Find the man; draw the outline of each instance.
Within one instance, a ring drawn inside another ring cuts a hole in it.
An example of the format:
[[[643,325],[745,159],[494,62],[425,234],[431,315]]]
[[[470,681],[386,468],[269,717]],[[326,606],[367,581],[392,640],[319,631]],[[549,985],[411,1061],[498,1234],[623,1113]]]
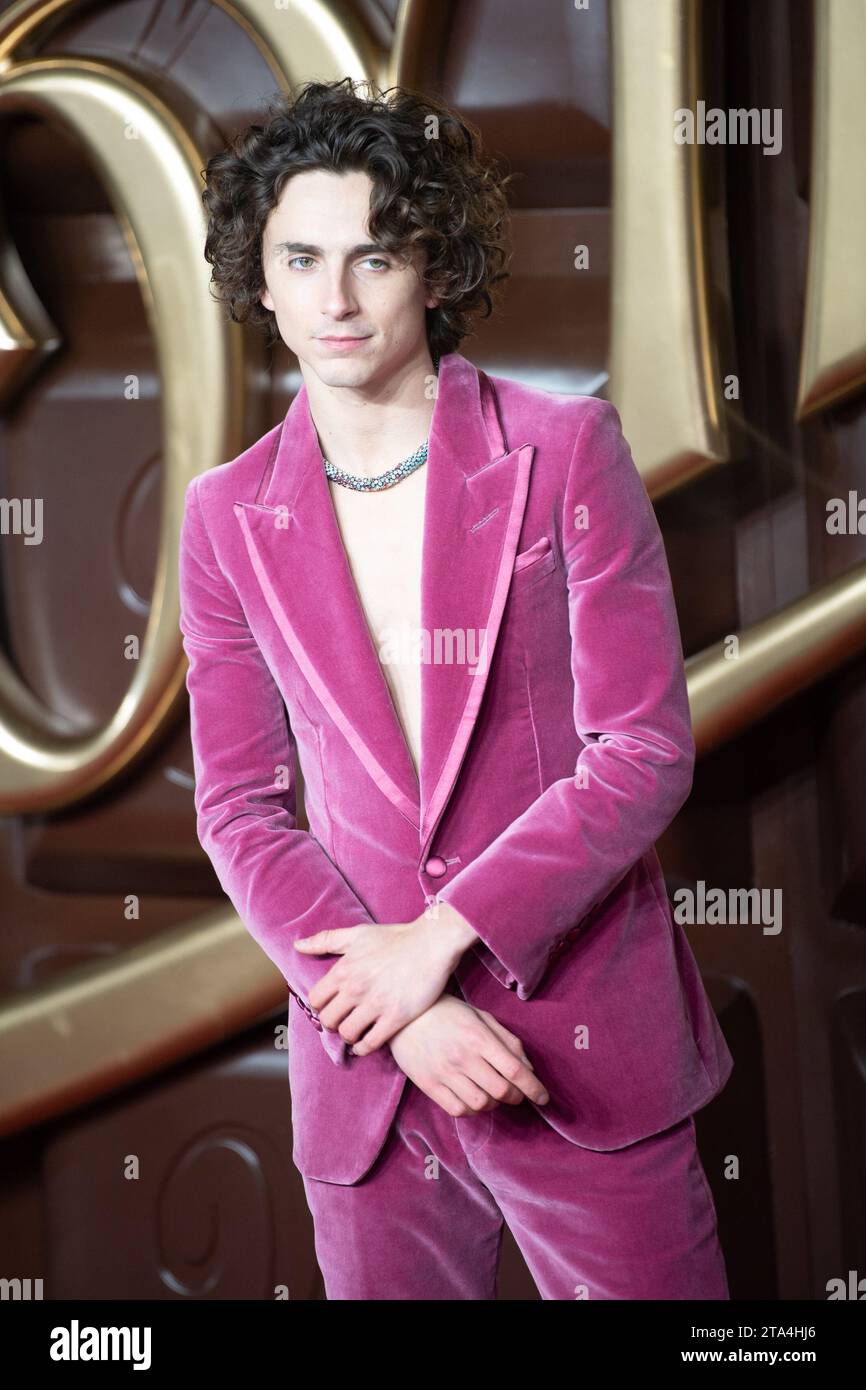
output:
[[[207,166],[208,258],[231,316],[277,330],[298,360],[304,382],[283,421],[235,459],[193,480],[187,491],[179,569],[200,839],[241,919],[281,970],[291,990],[289,1067],[296,1163],[303,1177],[330,1299],[492,1299],[504,1220],[511,1227],[544,1299],[728,1298],[712,1197],[696,1150],[693,1114],[723,1088],[733,1064],[685,937],[672,919],[654,844],[691,789],[694,751],[677,621],[661,534],[612,405],[591,398],[560,396],[482,373],[455,349],[502,274],[505,197],[470,128],[443,107],[401,90],[365,100],[347,83],[309,85]],[[308,831],[297,829],[294,754],[303,770]]]

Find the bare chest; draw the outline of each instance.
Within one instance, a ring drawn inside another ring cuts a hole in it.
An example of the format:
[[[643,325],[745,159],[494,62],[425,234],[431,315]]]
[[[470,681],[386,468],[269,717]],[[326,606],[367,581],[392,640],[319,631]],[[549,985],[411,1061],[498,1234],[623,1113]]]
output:
[[[418,635],[421,625],[421,585],[426,466],[382,492],[360,493],[329,482],[336,516],[350,568],[372,638],[417,768],[420,756],[420,676]]]

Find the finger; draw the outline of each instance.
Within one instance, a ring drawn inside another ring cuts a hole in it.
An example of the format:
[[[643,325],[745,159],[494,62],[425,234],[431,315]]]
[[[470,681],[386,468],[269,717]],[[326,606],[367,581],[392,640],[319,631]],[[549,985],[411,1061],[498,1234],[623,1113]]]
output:
[[[293,944],[296,949],[313,954],[322,952],[326,949],[321,939],[327,934],[321,931],[308,937],[296,939]]]
[[[464,1107],[462,1102],[452,1089],[443,1083],[438,1082],[430,1085],[429,1091],[425,1088],[425,1093],[448,1114],[453,1118],[458,1118],[463,1113]]]
[[[352,1050],[356,1055],[367,1055],[381,1047],[393,1037],[406,1023],[405,1019],[396,1020],[392,1022],[379,1018],[368,1031],[353,1045]]]
[[[368,1007],[363,1008],[359,1005],[348,1010],[338,1025],[339,1032],[348,1045],[357,1045],[376,1021],[377,1017],[376,1012]]]
[[[340,994],[339,986],[332,978],[332,972],[328,971],[311,989],[308,996],[309,1003],[328,1028],[336,1029],[344,1017],[354,1006],[352,1001],[344,1001]],[[326,1009],[330,1011],[326,1020],[323,1016]]]
[[[491,1035],[491,1043],[489,1049],[484,1049],[482,1056],[508,1081],[518,1088],[529,1099],[537,1104],[545,1104],[549,1099],[546,1089],[531,1067],[525,1065],[515,1053],[503,1043]]]
[[[329,1027],[336,1030],[350,1013],[364,1002],[357,999],[349,984],[340,977],[339,969],[341,962],[337,962],[318,980],[311,990],[308,998],[312,1004],[314,997],[320,1002],[313,1004],[323,1022]],[[329,1017],[324,1017],[326,1009]]]
[[[526,1098],[523,1092],[499,1072],[483,1056],[477,1056],[471,1060],[469,1074],[471,1079],[498,1103],[515,1105],[523,1103]]]
[[[307,954],[338,954],[343,952],[345,948],[345,943],[343,939],[346,933],[343,929],[327,929],[316,933],[308,937],[296,939],[293,945]]]
[[[339,1032],[347,1043],[354,1042],[355,1038],[360,1037],[372,1021],[368,1016],[364,1026],[358,1026],[352,1040],[345,1036],[344,1026],[349,1018],[353,1017],[356,1012],[356,1007],[353,1001],[338,993],[331,1000],[328,1004],[317,1011],[319,1020],[324,1026],[332,1031]]]
[[[457,1072],[449,1074],[448,1083],[450,1088],[471,1112],[482,1112],[495,1107],[498,1103],[496,1097],[491,1095],[468,1075],[464,1073]]]
[[[524,1050],[521,1039],[512,1033],[491,1015],[485,1013],[485,1021],[491,1030],[527,1067],[534,1071],[534,1066]]]

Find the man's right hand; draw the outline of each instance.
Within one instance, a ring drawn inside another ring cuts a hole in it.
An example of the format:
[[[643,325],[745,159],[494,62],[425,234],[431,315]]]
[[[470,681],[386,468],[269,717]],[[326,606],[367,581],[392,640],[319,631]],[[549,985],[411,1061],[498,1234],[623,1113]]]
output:
[[[501,1102],[518,1105],[527,1097],[536,1104],[545,1104],[549,1098],[525,1054],[521,1041],[487,1011],[478,1009],[447,991],[428,1009],[397,1032],[387,1043],[395,1059],[408,1078],[450,1115],[458,1117],[491,1109]]]

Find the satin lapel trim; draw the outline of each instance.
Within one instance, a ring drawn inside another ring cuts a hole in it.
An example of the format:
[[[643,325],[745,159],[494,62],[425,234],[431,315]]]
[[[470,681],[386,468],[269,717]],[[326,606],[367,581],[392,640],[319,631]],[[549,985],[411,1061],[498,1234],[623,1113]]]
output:
[[[451,468],[430,475],[422,571],[422,624],[435,657],[435,633],[447,634],[439,646],[439,655],[457,650],[467,658],[461,661],[425,661],[422,668],[421,842],[425,856],[452,791],[478,716],[496,646],[526,504],[534,446],[528,443],[459,478]]]
[[[322,562],[321,547],[315,565],[303,551],[296,528],[280,509],[255,503],[234,503],[234,512],[241,526],[250,561],[266,603],[282,635],[307,681],[380,790],[417,830],[420,819],[418,780],[394,706],[349,574],[349,582],[336,580],[338,570]],[[291,591],[294,583],[331,588],[330,601],[334,600],[334,589],[342,596],[342,605],[335,604],[333,614],[338,626],[331,631],[331,661],[324,658],[322,639],[328,619],[329,602],[322,592],[320,605],[307,604],[304,636],[289,618],[279,590]],[[396,754],[402,748],[405,755],[399,767],[388,770],[333,692],[335,671],[352,685],[351,707],[364,710],[366,724],[377,715],[389,724],[377,741]],[[309,653],[317,651],[322,668],[317,666]],[[279,575],[279,589],[271,575]],[[321,673],[328,670],[330,684]],[[320,640],[312,641],[311,629]]]

